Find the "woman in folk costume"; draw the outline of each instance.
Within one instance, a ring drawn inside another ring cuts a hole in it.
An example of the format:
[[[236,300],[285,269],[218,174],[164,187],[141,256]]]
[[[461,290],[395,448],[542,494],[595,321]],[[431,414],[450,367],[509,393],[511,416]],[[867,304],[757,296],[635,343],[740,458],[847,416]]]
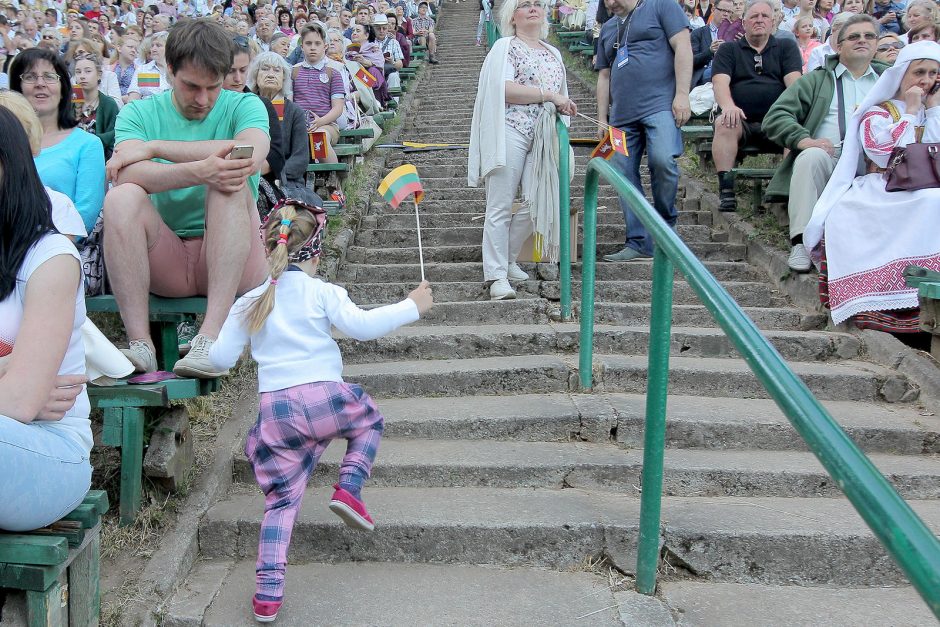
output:
[[[833,321],[837,324],[849,319],[861,328],[876,328],[892,332],[917,332],[919,316],[917,290],[906,286],[902,274],[905,267],[912,264],[940,270],[940,188],[888,192],[883,172],[893,149],[917,142],[940,143],[940,91],[932,93],[940,75],[940,44],[925,41],[912,44],[902,50],[893,66],[882,75],[854,114],[848,127],[840,159],[804,233],[804,243],[818,261],[824,252],[825,258],[821,295],[825,304],[827,297]],[[861,154],[865,157],[866,175],[856,176]]]
[[[534,229],[541,237],[544,257],[557,261],[559,244],[558,211],[558,149],[555,122],[556,111],[566,116],[576,114],[577,106],[568,96],[565,69],[559,51],[545,42],[548,31],[544,0],[505,0],[500,9],[500,29],[506,36],[496,42],[486,57],[480,76],[472,121],[467,184],[475,188],[482,180],[486,187],[486,215],[483,238],[484,280],[491,283],[491,299],[514,298],[516,294],[508,281],[525,281],[529,276],[515,263],[523,245]],[[512,206],[521,182],[523,203],[514,214]]]

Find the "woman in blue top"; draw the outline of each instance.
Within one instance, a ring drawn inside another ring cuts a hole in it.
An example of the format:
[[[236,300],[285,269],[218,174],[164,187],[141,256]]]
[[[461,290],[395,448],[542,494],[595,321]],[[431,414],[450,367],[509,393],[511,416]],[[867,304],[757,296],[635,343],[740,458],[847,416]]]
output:
[[[89,233],[93,230],[102,208],[105,191],[105,163],[102,143],[97,137],[78,128],[73,109],[71,80],[64,64],[53,52],[43,49],[33,48],[20,53],[13,62],[10,73],[11,89],[23,93],[35,110],[43,125],[42,151],[35,161],[38,172],[44,184],[70,198],[78,210]]]

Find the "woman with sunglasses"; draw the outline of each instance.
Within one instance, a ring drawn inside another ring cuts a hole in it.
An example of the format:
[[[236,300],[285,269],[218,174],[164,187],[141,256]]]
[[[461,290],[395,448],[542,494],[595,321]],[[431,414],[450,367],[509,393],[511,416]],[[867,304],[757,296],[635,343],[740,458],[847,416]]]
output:
[[[482,246],[484,281],[490,282],[490,297],[495,300],[516,298],[511,282],[527,281],[528,275],[515,263],[533,229],[543,236],[546,258],[552,258],[558,247],[558,198],[545,193],[553,184],[556,190],[558,166],[544,150],[536,149],[541,145],[550,146],[557,142],[555,111],[565,116],[576,114],[578,108],[568,96],[565,70],[560,52],[545,41],[549,29],[542,0],[505,0],[499,11],[501,32],[507,35],[496,42],[484,60],[472,119],[468,174],[468,185],[475,188],[482,181],[486,188],[486,210]],[[513,203],[521,184],[524,203],[513,213]]]
[[[47,50],[33,48],[18,54],[11,67],[11,89],[23,93],[39,117],[43,127],[42,151],[35,160],[37,169],[43,182],[52,189],[68,196],[73,202],[81,215],[87,231],[92,232],[102,208],[105,190],[104,148],[98,138],[78,128],[72,105],[72,83],[64,64],[55,54]]]
[[[892,33],[883,33],[878,41],[878,45],[876,49],[875,60],[889,65],[893,65],[905,43],[900,40],[899,36]]]

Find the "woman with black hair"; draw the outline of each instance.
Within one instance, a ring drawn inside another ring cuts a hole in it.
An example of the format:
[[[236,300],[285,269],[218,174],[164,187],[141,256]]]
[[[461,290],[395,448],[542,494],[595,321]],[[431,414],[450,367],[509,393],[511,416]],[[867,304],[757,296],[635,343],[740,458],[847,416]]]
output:
[[[53,189],[68,196],[75,204],[89,233],[93,230],[102,208],[105,191],[105,165],[103,145],[97,137],[78,128],[73,109],[71,80],[64,64],[52,51],[33,48],[20,53],[11,65],[10,80],[11,89],[23,93],[35,110],[43,126],[42,152],[34,161],[43,183]]]
[[[29,142],[22,125],[8,109],[0,106],[0,477],[0,530],[25,531],[49,525],[76,507],[90,488],[91,470],[89,455],[93,444],[89,418],[90,407],[85,388],[85,360],[80,328],[85,319],[85,312],[79,254],[70,240],[56,232],[51,221],[51,204],[32,160]]]

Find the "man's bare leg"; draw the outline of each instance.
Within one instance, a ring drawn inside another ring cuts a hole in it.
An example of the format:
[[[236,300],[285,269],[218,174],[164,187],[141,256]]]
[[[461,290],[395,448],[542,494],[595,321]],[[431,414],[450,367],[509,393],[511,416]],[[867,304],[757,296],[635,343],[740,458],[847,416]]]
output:
[[[251,238],[260,236],[252,228],[250,212],[257,212],[256,204],[247,186],[242,190],[231,195],[206,188],[206,227],[205,238],[208,279],[207,312],[199,333],[212,339],[216,339],[235,299],[248,257],[251,245]],[[264,281],[265,273],[260,270],[255,285],[259,285]]]
[[[149,304],[150,270],[148,251],[155,243],[162,221],[144,189],[134,184],[123,184],[113,188],[107,193],[104,203],[104,250],[108,276],[129,340],[142,340],[154,349],[149,326]]]

